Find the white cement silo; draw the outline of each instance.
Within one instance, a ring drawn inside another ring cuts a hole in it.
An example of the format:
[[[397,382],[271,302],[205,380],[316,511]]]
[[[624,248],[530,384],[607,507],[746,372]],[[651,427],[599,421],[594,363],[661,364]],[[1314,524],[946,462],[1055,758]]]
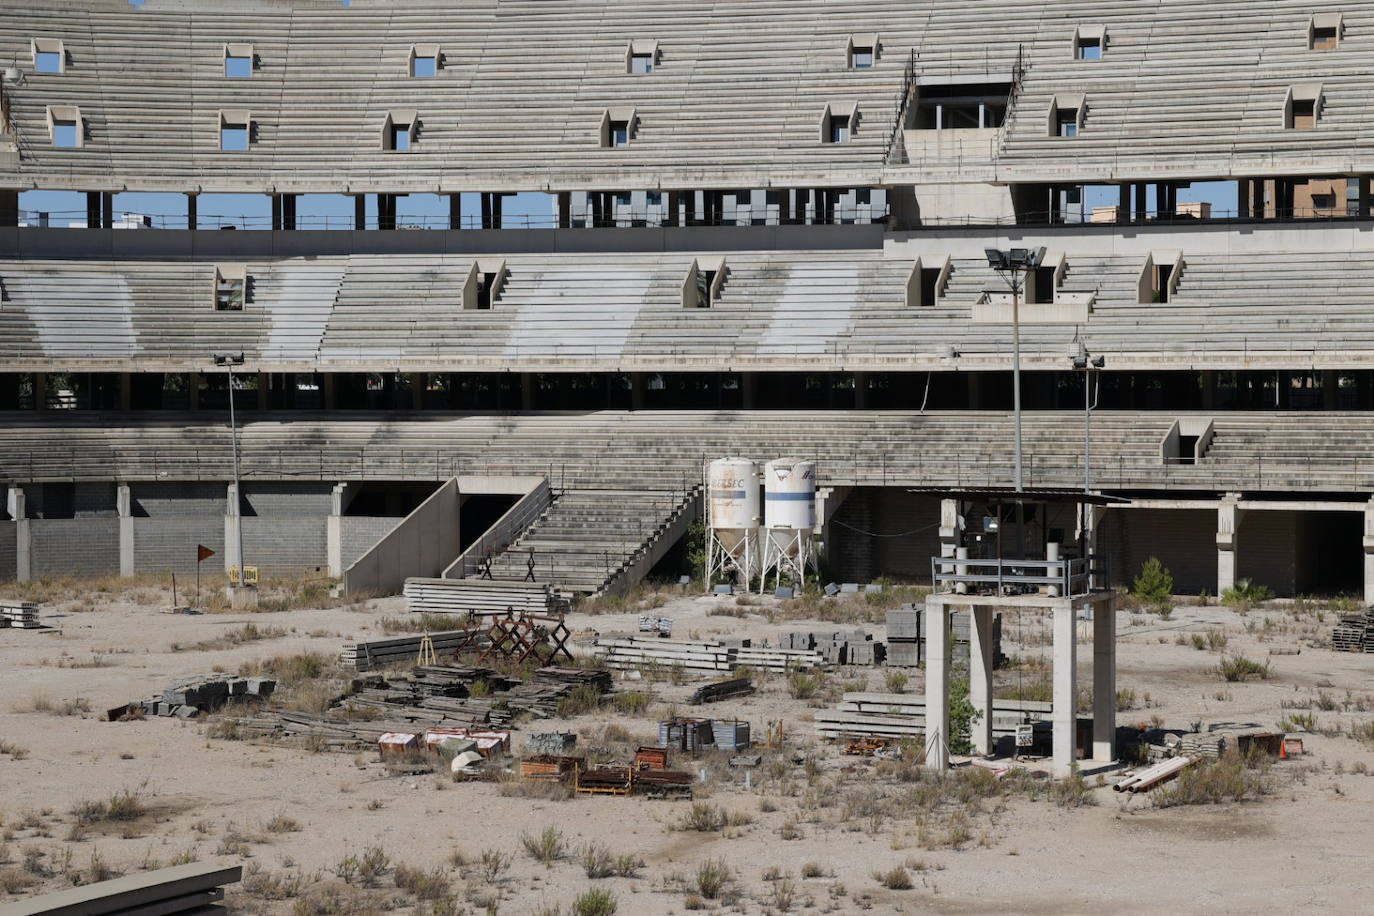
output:
[[[757,464],[748,458],[721,458],[710,462],[707,469],[707,525],[708,529],[707,586],[719,574],[729,575],[746,588],[760,571],[762,563],[759,535],[762,514],[760,492],[761,483]]]
[[[816,525],[816,464],[812,461],[793,458],[781,458],[766,463],[763,474],[764,491],[763,574],[765,579],[770,571],[775,574],[775,584],[780,585],[785,581],[796,581],[804,585],[807,571],[814,565],[813,532]]]

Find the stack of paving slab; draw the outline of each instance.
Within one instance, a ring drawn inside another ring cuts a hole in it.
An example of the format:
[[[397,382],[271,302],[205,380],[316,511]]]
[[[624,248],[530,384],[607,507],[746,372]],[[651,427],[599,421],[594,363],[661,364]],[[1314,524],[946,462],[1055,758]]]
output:
[[[887,633],[887,665],[901,667],[916,667],[924,664],[927,640],[928,620],[921,605],[907,604],[898,609],[888,611],[886,619]],[[971,617],[969,611],[955,611],[950,618],[951,659],[967,664],[969,656]],[[1001,664],[1002,615],[996,613],[993,617],[992,650],[995,668]]]
[[[339,661],[344,667],[360,671],[402,663],[414,664],[417,660],[424,634],[416,634],[411,636],[348,644],[342,647]],[[437,656],[450,655],[463,646],[481,647],[488,642],[486,637],[471,630],[456,630],[428,634]]]
[[[165,689],[160,696],[148,698],[130,703],[129,707],[138,707],[146,715],[191,718],[203,711],[208,712],[215,710],[232,701],[251,697],[266,698],[275,691],[276,681],[270,678],[254,677],[247,678],[201,675],[182,679]]]
[[[881,663],[885,656],[885,648],[883,644],[874,641],[872,636],[859,629],[848,631],[796,632],[784,634],[780,640],[781,647],[786,649],[815,651],[823,656],[827,664],[870,665]]]
[[[676,668],[686,673],[706,676],[731,672],[738,666],[771,671],[783,671],[814,668],[825,664],[825,658],[815,651],[752,646],[747,639],[712,642],[618,636],[608,636],[596,640],[595,645],[611,669],[630,670],[648,667]]]
[[[0,606],[0,627],[5,627],[29,629],[40,628],[38,605],[34,602],[10,602]]]
[[[853,737],[874,736],[895,738],[918,737],[925,733],[925,698],[923,693],[896,694],[886,693],[846,693],[843,700],[836,709],[816,711],[814,715],[817,731],[823,737]],[[992,724],[994,736],[1014,735],[1019,724],[1048,720],[1053,704],[1037,701],[994,699]]]
[[[541,615],[559,612],[566,605],[555,594],[552,586],[548,583],[468,578],[460,579],[411,577],[405,580],[403,592],[409,610],[416,613],[499,614],[509,611]]]

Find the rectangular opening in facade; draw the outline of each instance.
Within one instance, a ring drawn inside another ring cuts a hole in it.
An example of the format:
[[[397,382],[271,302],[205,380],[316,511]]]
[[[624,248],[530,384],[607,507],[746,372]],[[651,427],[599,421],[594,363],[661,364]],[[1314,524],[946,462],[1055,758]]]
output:
[[[224,77],[235,79],[247,79],[252,77],[254,68],[254,55],[253,46],[249,44],[226,44],[224,48]]]
[[[969,84],[921,86],[914,113],[912,128],[926,130],[977,129],[1001,127],[1005,118],[1007,102],[1011,88],[1010,83],[980,83]]]
[[[827,138],[829,143],[843,143],[848,142],[850,134],[850,116],[831,114],[828,120]]]
[[[220,119],[220,150],[225,151],[244,151],[248,149],[251,141],[251,118],[246,114],[239,112],[221,112]]]
[[[630,72],[633,74],[648,74],[653,72],[654,66],[653,55],[646,53],[641,54],[637,53],[631,55],[630,66]]]
[[[1309,99],[1294,99],[1292,106],[1292,116],[1291,129],[1300,130],[1315,128],[1316,123],[1315,100]]]
[[[872,47],[863,47],[857,46],[852,49],[850,63],[851,69],[868,69],[873,67],[874,63],[874,53]]]
[[[246,302],[248,280],[245,267],[240,266],[224,266],[215,269],[214,303],[216,311],[242,311]]]
[[[53,39],[32,39],[32,55],[35,72],[42,74],[59,74],[65,72],[66,56],[64,41]]]
[[[1102,43],[1100,38],[1080,36],[1077,43],[1075,57],[1081,60],[1099,60],[1102,56]]]
[[[78,122],[74,120],[54,120],[53,125],[52,137],[54,146],[64,148],[75,148],[80,146],[78,139]]]
[[[1078,119],[1076,110],[1056,109],[1055,121],[1056,127],[1055,135],[1061,137],[1076,137],[1078,133]]]
[[[609,125],[609,145],[614,148],[624,147],[628,145],[630,137],[629,130],[629,123],[626,121],[616,121],[612,120]]]
[[[438,65],[437,57],[433,56],[417,56],[412,60],[411,71],[411,76],[417,78],[430,78],[437,75]]]
[[[1308,46],[1309,50],[1326,51],[1338,50],[1343,27],[1343,15],[1339,13],[1314,14],[1309,21],[1308,38]]]

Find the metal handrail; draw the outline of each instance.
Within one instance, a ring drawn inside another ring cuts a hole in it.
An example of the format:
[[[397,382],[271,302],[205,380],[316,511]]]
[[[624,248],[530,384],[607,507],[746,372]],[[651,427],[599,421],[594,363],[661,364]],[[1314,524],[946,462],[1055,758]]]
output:
[[[917,49],[910,50],[904,73],[901,94],[894,116],[886,147],[885,162],[892,163],[897,140],[901,135],[915,86],[916,76]]]
[[[1082,558],[1062,558],[1057,560],[977,559],[971,558],[931,557],[931,582],[936,591],[941,591],[941,586],[960,586],[996,585],[997,594],[1005,594],[1008,586],[1044,586],[1059,587],[1062,597],[1072,597],[1110,586],[1109,566],[1106,556],[1095,554]],[[956,590],[948,587],[944,591]]]

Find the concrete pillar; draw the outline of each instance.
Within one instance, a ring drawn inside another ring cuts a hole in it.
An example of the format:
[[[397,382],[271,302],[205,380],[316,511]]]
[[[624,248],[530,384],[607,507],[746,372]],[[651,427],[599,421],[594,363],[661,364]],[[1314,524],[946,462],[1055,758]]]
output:
[[[1093,606],[1093,741],[1092,760],[1101,763],[1115,762],[1116,757],[1115,729],[1116,725],[1115,694],[1116,690],[1116,619],[1115,596],[1109,597]]]
[[[199,372],[192,372],[187,374],[187,381],[188,409],[194,411],[199,409],[199,400],[201,376]]]
[[[0,189],[0,227],[12,227],[18,225],[19,196],[18,190]]]
[[[1060,544],[1056,542],[1048,542],[1046,545],[1046,561],[1055,562],[1060,560]],[[1047,587],[1047,594],[1052,597],[1061,597],[1061,588],[1056,585],[1051,585]],[[1047,575],[1062,575],[1062,570],[1051,567],[1047,570]]]
[[[1338,373],[1334,370],[1323,370],[1320,375],[1322,390],[1323,408],[1327,410],[1335,410],[1338,405]]]
[[[1075,759],[1076,718],[1076,630],[1075,611],[1070,601],[1062,600],[1053,610],[1053,667],[1052,758],[1055,775],[1062,776],[1068,774]]]
[[[1130,185],[1124,183],[1119,185],[1118,206],[1118,222],[1129,222],[1131,218],[1130,199],[1131,192]]]
[[[331,512],[327,519],[327,552],[329,575],[334,578],[340,578],[343,574],[342,549],[342,533],[341,529],[343,513],[346,506],[345,494],[347,482],[340,482],[333,487],[331,494]]]
[[[963,523],[959,510],[959,500],[951,498],[941,499],[940,512],[939,535],[942,547],[947,544],[954,548],[962,543]]]
[[[1371,497],[1364,510],[1364,529],[1363,538],[1364,560],[1364,595],[1366,604],[1374,604],[1374,497]]]
[[[631,409],[635,410],[644,409],[647,389],[646,377],[644,373],[636,372],[631,374]]]
[[[335,386],[335,380],[332,373],[327,373],[320,376],[320,383],[322,398],[322,402],[324,410],[332,410],[336,407]]]
[[[47,377],[46,373],[33,373],[33,387],[34,409],[39,411],[47,409]]]
[[[410,377],[410,383],[412,399],[412,409],[419,411],[423,410],[425,406],[425,395],[428,385],[428,379],[429,377],[427,373],[412,373]]]
[[[925,610],[926,620],[926,726],[925,737],[926,767],[944,772],[949,766],[948,734],[949,730],[949,680],[950,640],[948,608],[941,601],[927,600]]]
[[[238,551],[237,547],[238,527],[235,522],[240,509],[239,503],[238,490],[235,484],[231,483],[227,485],[227,497],[224,518],[224,553],[223,560],[225,573],[238,563]],[[247,561],[245,557],[245,566]]]
[[[198,227],[198,195],[189,193],[185,195],[186,199],[186,213],[187,229],[195,231]]]
[[[521,410],[526,411],[534,409],[536,393],[536,376],[532,373],[522,373],[520,378],[521,394]]]
[[[132,516],[130,487],[126,484],[118,484],[116,494],[117,509],[119,521],[119,551],[120,575],[126,577],[135,575],[134,546],[134,520]]]
[[[359,194],[354,196],[354,230],[366,230],[366,194]]]
[[[269,388],[270,376],[266,373],[256,373],[257,393],[256,404],[258,411],[266,411],[269,407]]]
[[[976,720],[971,724],[973,750],[976,754],[989,755],[994,750],[992,697],[993,693],[993,670],[995,662],[993,655],[993,608],[984,604],[971,607],[970,634],[970,700],[975,710]]]
[[[449,213],[448,228],[451,230],[458,230],[462,228],[461,200],[461,193],[453,193],[448,195],[449,205]]]
[[[757,378],[753,372],[746,372],[741,374],[740,382],[741,388],[742,408],[747,409],[753,409],[756,405]]]
[[[1238,532],[1244,513],[1238,506],[1239,493],[1228,493],[1218,506],[1218,521],[1216,538],[1217,550],[1217,595],[1221,595],[1223,591],[1235,585],[1237,568]]]
[[[130,373],[125,372],[119,374],[119,410],[128,412],[131,408],[131,391],[132,385]]]
[[[7,492],[7,511],[13,520],[15,527],[16,580],[21,583],[31,580],[31,532],[26,507],[26,495],[21,486],[10,486]]]
[[[858,410],[864,410],[868,409],[869,403],[868,393],[869,385],[869,374],[862,372],[856,372],[853,376],[855,402],[853,407]]]

